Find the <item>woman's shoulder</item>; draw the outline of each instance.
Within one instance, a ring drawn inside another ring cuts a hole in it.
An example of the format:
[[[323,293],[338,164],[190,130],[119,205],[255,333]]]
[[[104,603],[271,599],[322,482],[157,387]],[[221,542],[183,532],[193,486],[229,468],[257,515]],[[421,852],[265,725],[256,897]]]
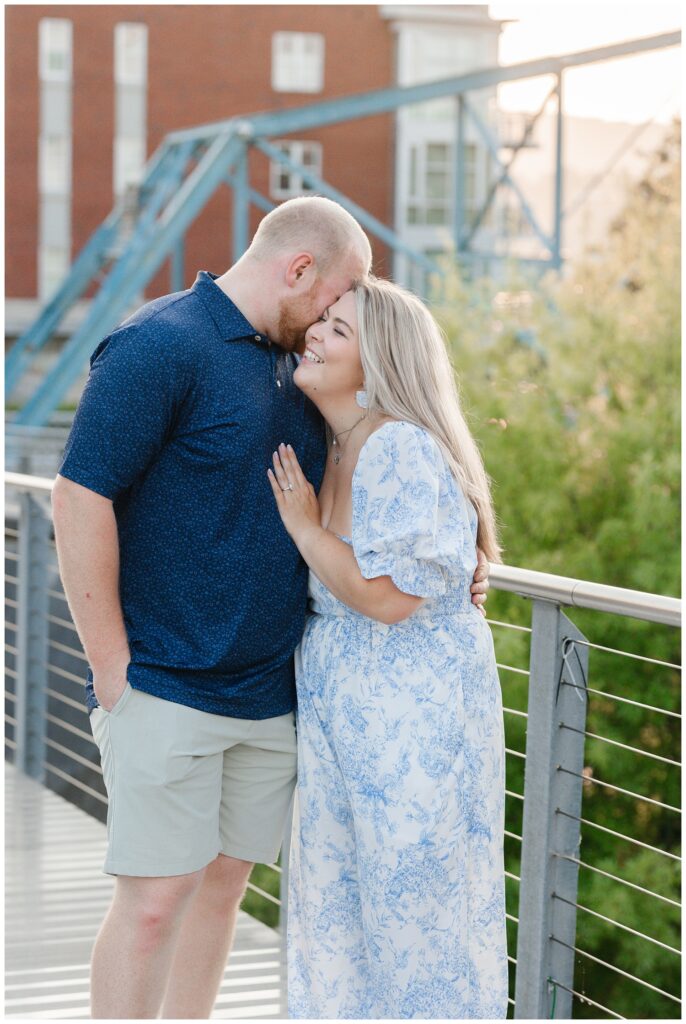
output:
[[[398,459],[398,458],[429,457],[433,462],[440,454],[439,445],[429,430],[410,421],[391,419],[387,419],[371,433],[363,445],[358,458],[358,466],[368,460],[377,460],[384,457]]]

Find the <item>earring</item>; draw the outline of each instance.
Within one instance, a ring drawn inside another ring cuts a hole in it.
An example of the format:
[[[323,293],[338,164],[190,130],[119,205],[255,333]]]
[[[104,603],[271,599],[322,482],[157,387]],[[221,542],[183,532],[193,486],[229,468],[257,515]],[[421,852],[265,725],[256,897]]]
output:
[[[357,405],[365,410],[368,406],[368,401],[367,394],[366,390],[358,390],[356,393],[356,401]]]

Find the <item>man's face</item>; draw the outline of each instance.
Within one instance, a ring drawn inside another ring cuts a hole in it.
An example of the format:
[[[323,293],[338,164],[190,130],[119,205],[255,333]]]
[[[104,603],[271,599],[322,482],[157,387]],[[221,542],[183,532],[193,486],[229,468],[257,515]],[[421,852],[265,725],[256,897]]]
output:
[[[279,313],[277,342],[284,350],[302,352],[305,345],[305,333],[308,327],[320,318],[325,311],[350,289],[355,278],[362,275],[362,265],[346,270],[332,270],[324,277],[318,277],[309,292],[283,300],[280,306]]]

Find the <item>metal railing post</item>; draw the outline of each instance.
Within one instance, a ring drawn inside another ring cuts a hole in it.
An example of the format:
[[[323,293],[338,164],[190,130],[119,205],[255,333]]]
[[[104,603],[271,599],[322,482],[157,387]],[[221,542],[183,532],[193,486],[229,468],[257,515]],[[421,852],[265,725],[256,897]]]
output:
[[[588,672],[588,648],[570,642],[585,639],[555,603],[536,599],[533,603],[524,797],[515,1005],[515,1019],[571,1018],[573,996],[559,985],[573,989],[574,952],[560,943],[573,947],[575,943],[578,866],[553,854],[564,854],[578,859],[580,839],[580,814],[587,695],[584,690]],[[569,904],[555,898],[558,894]]]
[[[49,531],[50,521],[39,498],[26,491],[19,494],[20,518],[19,523],[17,601],[17,641],[16,720],[16,749],[15,764],[21,771],[42,782],[44,778],[46,716],[47,707],[48,581]]]

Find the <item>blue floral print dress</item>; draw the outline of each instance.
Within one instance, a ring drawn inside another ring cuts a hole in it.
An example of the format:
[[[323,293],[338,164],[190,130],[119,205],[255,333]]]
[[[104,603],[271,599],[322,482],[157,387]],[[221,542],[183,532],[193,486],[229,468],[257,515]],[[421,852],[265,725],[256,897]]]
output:
[[[364,578],[389,575],[400,590],[427,599],[409,619],[390,626],[360,614],[340,602],[310,573],[311,610],[296,658],[298,702],[298,778],[291,849],[288,929],[289,1013],[292,1018],[505,1018],[508,995],[503,862],[504,790],[504,746],[501,696],[490,629],[471,601],[470,586],[476,565],[476,514],[452,475],[437,443],[427,431],[407,422],[390,421],[375,431],[363,446],[353,477],[353,522],[351,544]]]

